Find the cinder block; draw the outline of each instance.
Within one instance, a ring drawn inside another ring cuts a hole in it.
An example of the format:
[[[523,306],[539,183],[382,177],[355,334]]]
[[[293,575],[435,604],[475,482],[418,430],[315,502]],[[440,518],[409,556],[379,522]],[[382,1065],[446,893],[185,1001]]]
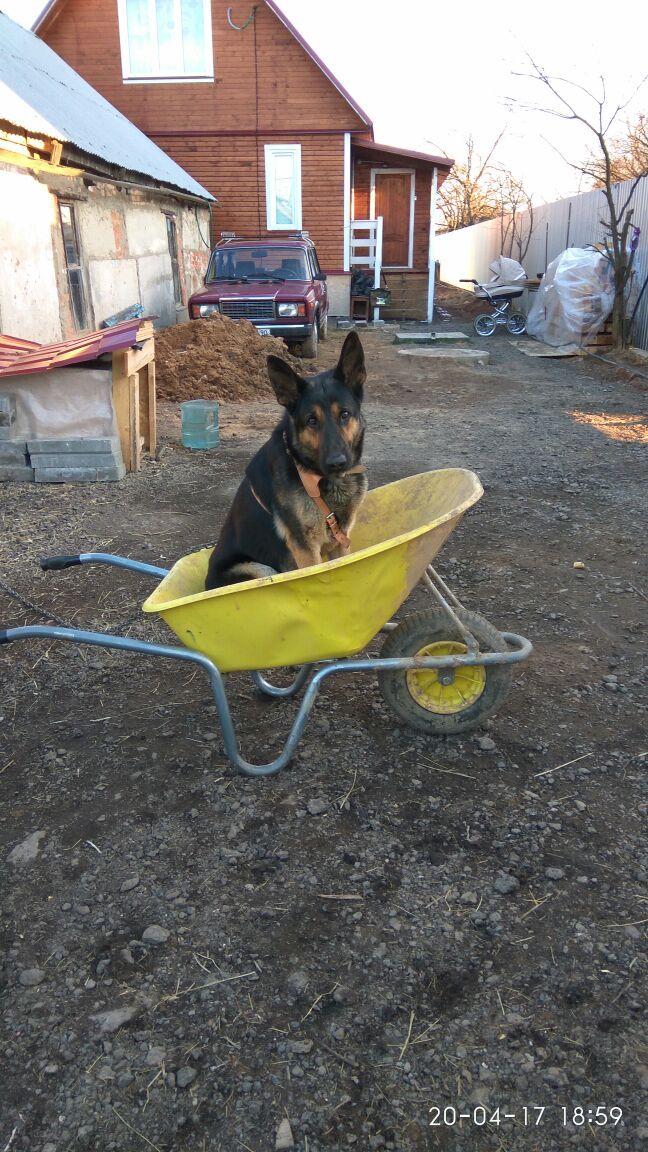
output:
[[[22,466],[29,465],[29,461],[27,455],[25,442],[17,441],[2,441],[0,444],[0,465],[18,465]]]
[[[119,462],[109,453],[67,453],[62,451],[58,452],[31,454],[31,464],[38,470],[60,469],[72,468],[76,470],[83,469],[90,471],[111,469],[116,470],[119,466]]]
[[[85,483],[121,480],[125,474],[125,467],[113,461],[110,465],[101,468],[73,467],[45,468],[36,467],[34,477],[36,483]]]
[[[113,437],[60,439],[36,439],[28,441],[27,448],[30,455],[35,455],[57,453],[67,453],[81,454],[98,453],[109,454],[119,459],[121,458],[120,442],[118,437]]]
[[[0,464],[0,482],[34,482],[34,470],[30,467],[23,465],[4,465]]]
[[[12,422],[5,425],[0,424],[0,441],[12,440],[16,433],[15,421]]]

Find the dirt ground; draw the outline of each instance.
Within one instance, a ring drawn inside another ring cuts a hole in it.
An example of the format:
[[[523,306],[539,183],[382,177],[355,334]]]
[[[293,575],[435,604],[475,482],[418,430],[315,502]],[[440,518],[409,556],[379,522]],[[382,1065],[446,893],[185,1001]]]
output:
[[[361,333],[368,362],[366,460],[372,486],[432,468],[465,465],[480,474],[486,492],[439,554],[439,569],[463,600],[499,627],[530,636],[535,654],[517,670],[511,696],[484,728],[462,737],[428,737],[407,729],[386,709],[372,675],[328,681],[292,763],[276,777],[254,780],[236,774],[225,759],[209,686],[199,672],[172,662],[43,640],[0,647],[0,837],[2,845],[2,1031],[1,1151],[192,1152],[471,1149],[503,1152],[647,1147],[648,1055],[645,1018],[648,845],[646,841],[646,698],[640,663],[645,645],[645,396],[639,380],[593,359],[528,359],[500,332],[484,344],[492,355],[489,367],[446,366],[400,354],[388,329]],[[164,566],[214,538],[248,460],[278,418],[277,406],[266,398],[221,405],[221,446],[195,453],[181,446],[177,404],[163,404],[159,457],[115,485],[3,487],[0,624],[45,623],[35,607],[69,624],[170,642],[165,625],[138,612],[152,585],[148,578],[99,566],[45,574],[37,568],[41,554],[113,551]],[[295,703],[262,699],[244,675],[227,681],[243,753],[266,760],[283,746]],[[344,334],[333,331],[321,349],[321,367],[335,363]],[[453,327],[471,328],[445,297]],[[420,589],[399,614],[427,606]]]

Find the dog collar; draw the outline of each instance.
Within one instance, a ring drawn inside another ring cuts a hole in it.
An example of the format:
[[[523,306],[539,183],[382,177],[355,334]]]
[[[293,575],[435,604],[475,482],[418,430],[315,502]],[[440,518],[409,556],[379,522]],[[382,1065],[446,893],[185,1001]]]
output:
[[[344,552],[348,552],[350,548],[350,539],[341,529],[336,515],[328,506],[320,494],[320,484],[323,477],[312,471],[304,468],[295,457],[290,448],[285,431],[283,437],[285,448],[297,471],[303,486],[307,494],[314,502],[324,517],[331,537],[340,545]],[[349,470],[353,472],[361,472],[365,470],[359,466]]]

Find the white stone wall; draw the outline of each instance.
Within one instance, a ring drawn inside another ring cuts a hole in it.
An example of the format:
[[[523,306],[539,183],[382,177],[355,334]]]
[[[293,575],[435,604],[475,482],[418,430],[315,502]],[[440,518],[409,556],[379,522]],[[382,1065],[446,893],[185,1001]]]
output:
[[[58,291],[52,243],[52,228],[53,200],[47,188],[28,173],[2,167],[0,171],[0,332],[39,342],[53,342],[61,339]]]
[[[70,309],[58,206],[59,198],[74,204],[87,309],[87,330],[99,328],[104,319],[134,304],[142,304],[145,314],[156,316],[155,327],[164,327],[187,318],[186,301],[201,285],[209,256],[209,209],[172,197],[101,181],[88,187],[80,178],[57,178],[58,196],[28,170],[0,165],[0,332],[45,343],[77,336]],[[175,302],[165,211],[175,215],[184,306]]]

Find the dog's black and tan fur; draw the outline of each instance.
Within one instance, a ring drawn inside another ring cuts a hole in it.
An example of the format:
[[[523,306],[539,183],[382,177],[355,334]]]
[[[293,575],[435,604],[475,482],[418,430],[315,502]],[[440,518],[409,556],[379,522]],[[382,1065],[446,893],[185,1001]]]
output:
[[[362,345],[354,331],[345,340],[337,366],[308,379],[301,378],[287,363],[275,356],[268,356],[268,372],[277,400],[286,410],[277,428],[248,465],[210,560],[205,588],[210,589],[313,565],[343,555],[342,547],[331,535],[322,513],[305,490],[295,462],[304,469],[321,477],[319,493],[335,516],[343,533],[348,535],[367,488],[366,474],[360,467],[365,425],[361,410],[366,375]]]

